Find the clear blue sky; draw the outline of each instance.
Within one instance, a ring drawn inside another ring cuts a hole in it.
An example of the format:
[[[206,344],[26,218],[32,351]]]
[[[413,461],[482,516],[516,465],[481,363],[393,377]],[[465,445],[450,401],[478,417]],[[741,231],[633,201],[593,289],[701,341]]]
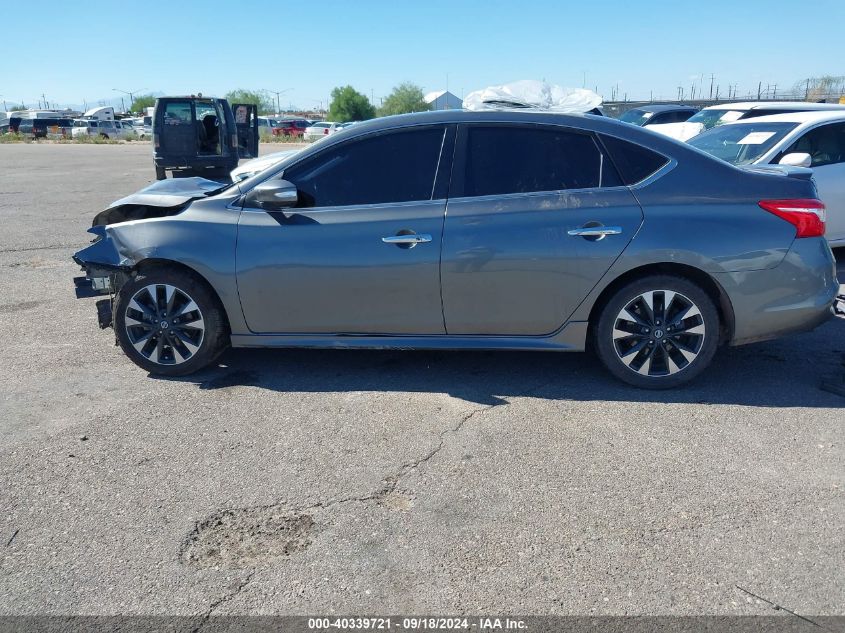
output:
[[[612,0],[566,2],[538,0],[473,2],[430,0],[284,2],[148,0],[130,5],[94,0],[52,9],[53,0],[31,12],[22,6],[0,40],[4,68],[0,72],[0,99],[34,105],[43,93],[52,104],[63,105],[121,98],[113,89],[171,94],[198,92],[220,95],[233,88],[286,90],[281,103],[307,109],[324,105],[333,86],[349,84],[379,102],[399,81],[413,81],[428,91],[447,88],[459,96],[474,89],[520,79],[540,79],[578,88],[585,82],[609,100],[614,85],[630,98],[672,97],[702,76],[706,94],[712,72],[724,95],[728,84],[738,84],[740,94],[756,89],[758,81],[787,89],[802,77],[845,73],[845,0],[707,0],[660,3]]]

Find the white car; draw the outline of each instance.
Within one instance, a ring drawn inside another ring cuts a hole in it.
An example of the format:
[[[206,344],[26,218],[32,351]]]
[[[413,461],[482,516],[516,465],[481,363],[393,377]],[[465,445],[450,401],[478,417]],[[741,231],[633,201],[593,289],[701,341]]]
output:
[[[294,150],[287,150],[274,153],[247,161],[240,165],[229,173],[233,182],[238,182],[254,175],[259,172],[274,166],[300,151],[296,149]]]
[[[152,130],[151,125],[144,125],[144,118],[140,118],[122,119],[121,122],[126,130],[128,125],[128,131],[135,134],[141,140],[152,138]]]
[[[721,104],[704,108],[684,122],[649,125],[648,129],[681,141],[686,141],[701,133],[714,127],[725,123],[757,117],[793,112],[824,110],[834,110],[845,111],[845,106],[836,104],[824,104],[804,102],[748,102]]]
[[[339,130],[345,124],[334,122],[329,122],[323,121],[321,122],[317,122],[305,129],[303,136],[304,140],[309,141],[313,141],[332,134]]]
[[[826,236],[831,246],[845,246],[845,109],[834,111],[795,112],[741,120],[714,128],[689,140],[688,144],[735,165],[784,165],[811,168],[820,199],[824,202],[827,211]]]
[[[97,136],[107,139],[119,139],[127,137],[132,128],[129,124],[125,126],[121,121],[111,120],[83,119],[75,119],[73,128],[71,133],[73,138],[77,138],[81,136]]]

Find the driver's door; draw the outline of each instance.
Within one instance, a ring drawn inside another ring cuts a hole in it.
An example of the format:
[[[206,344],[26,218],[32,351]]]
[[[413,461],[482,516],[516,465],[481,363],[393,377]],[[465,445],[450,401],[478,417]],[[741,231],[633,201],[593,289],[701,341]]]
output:
[[[440,252],[454,130],[442,124],[385,131],[335,144],[293,165],[264,184],[272,185],[273,179],[290,181],[299,189],[297,207],[275,210],[258,208],[247,192],[239,223],[236,259],[238,288],[244,315],[250,330],[257,333],[367,334],[445,334],[440,293]]]

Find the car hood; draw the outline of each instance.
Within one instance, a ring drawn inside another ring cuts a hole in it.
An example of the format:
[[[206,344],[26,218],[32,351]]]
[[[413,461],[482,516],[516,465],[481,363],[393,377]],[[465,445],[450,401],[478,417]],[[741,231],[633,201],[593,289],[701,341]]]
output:
[[[157,181],[133,194],[116,201],[108,207],[112,208],[127,205],[137,205],[167,207],[172,207],[184,204],[188,201],[205,197],[215,190],[219,190],[227,186],[223,183],[199,177],[177,178]]]
[[[656,132],[680,141],[686,141],[690,139],[704,131],[704,124],[699,122],[682,122],[678,123],[670,123],[649,125],[645,126],[648,130]]]
[[[197,177],[157,181],[133,194],[116,201],[95,216],[92,226],[107,225],[132,220],[137,220],[175,215],[183,210],[194,200],[200,199],[227,187],[228,184]]]

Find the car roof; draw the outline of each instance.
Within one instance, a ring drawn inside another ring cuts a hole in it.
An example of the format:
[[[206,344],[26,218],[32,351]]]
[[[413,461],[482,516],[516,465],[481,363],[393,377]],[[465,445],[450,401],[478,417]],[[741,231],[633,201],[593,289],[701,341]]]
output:
[[[764,122],[808,123],[845,121],[845,107],[841,110],[832,111],[830,110],[800,111],[769,115],[739,120],[727,123],[729,125]]]
[[[681,111],[698,110],[694,106],[674,104],[644,104],[646,105],[637,106],[631,109],[649,112]]]
[[[348,126],[321,142],[320,147],[324,148],[360,136],[379,131],[421,125],[470,123],[531,124],[541,124],[567,126],[583,130],[615,136],[644,146],[669,156],[684,154],[693,150],[689,146],[667,136],[650,131],[646,128],[629,124],[610,117],[577,113],[557,113],[533,109],[529,111],[523,110],[496,110],[474,111],[453,109],[404,114],[373,119]],[[303,155],[310,154],[312,148],[308,148]]]
[[[826,110],[845,109],[845,105],[821,103],[812,103],[796,101],[769,101],[765,102],[747,102],[727,103],[705,107],[704,110],[735,110],[739,111],[748,110],[759,110],[774,109],[781,110],[785,109],[804,110]]]

